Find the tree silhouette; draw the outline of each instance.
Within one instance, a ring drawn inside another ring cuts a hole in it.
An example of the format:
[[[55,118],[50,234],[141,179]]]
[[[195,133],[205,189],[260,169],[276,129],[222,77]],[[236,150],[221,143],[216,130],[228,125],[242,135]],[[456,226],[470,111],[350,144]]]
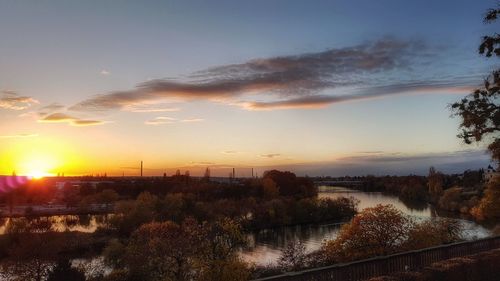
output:
[[[84,281],[86,280],[85,275],[84,273],[77,269],[72,267],[68,259],[59,261],[55,268],[51,271],[47,279],[47,281]]]
[[[500,107],[498,103],[500,98],[500,69],[495,69],[484,81],[484,85],[459,101],[452,104],[451,107],[455,115],[461,117],[462,121],[460,125],[462,131],[458,136],[467,144],[474,142],[479,142],[486,140],[489,144],[488,148],[492,155],[493,159],[500,163],[500,140],[499,136],[500,128]],[[484,36],[479,47],[479,53],[487,57],[495,56],[500,58],[500,35],[496,33],[492,36]],[[489,9],[484,18],[484,23],[491,23],[497,20],[500,13],[500,9]]]

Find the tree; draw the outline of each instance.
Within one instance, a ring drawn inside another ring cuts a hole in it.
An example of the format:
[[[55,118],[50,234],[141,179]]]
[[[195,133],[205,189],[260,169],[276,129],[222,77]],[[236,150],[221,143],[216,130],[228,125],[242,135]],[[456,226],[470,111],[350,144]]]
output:
[[[203,179],[203,181],[208,182],[210,181],[210,169],[207,167],[204,174]]]
[[[500,219],[500,177],[497,177],[490,180],[487,184],[483,198],[479,202],[478,206],[474,207],[471,212],[476,218],[481,220],[484,219]]]
[[[278,261],[278,266],[286,271],[291,271],[298,270],[306,266],[306,260],[305,245],[298,240],[293,240],[289,242],[282,252],[282,253]]]
[[[351,222],[342,227],[336,239],[328,241],[324,244],[323,249],[325,256],[325,261],[330,262],[340,262],[349,261],[376,256],[391,254],[399,251],[407,238],[410,230],[415,223],[392,205],[379,205],[374,207],[365,209],[353,218]]]
[[[409,176],[408,183],[404,184],[399,195],[402,199],[409,201],[424,201],[428,198],[427,190],[424,184],[416,178],[410,177]]]
[[[447,189],[439,200],[439,207],[442,209],[450,211],[459,211],[463,201],[461,198],[461,196],[463,189],[459,187],[454,187]]]
[[[428,190],[432,201],[436,202],[442,194],[443,192],[444,179],[444,175],[440,172],[436,171],[434,167],[430,167],[428,177]]]
[[[107,208],[108,206],[109,208],[110,204],[111,204],[119,199],[119,195],[118,194],[115,190],[109,189],[105,189],[97,195],[97,201],[102,204],[105,204]]]
[[[183,193],[168,193],[165,197],[161,205],[161,214],[162,218],[166,220],[170,220],[178,223],[182,221],[185,211],[185,207],[186,203],[183,197]]]
[[[63,241],[59,241],[58,237],[54,237],[53,233],[18,233],[15,238],[15,242],[10,245],[9,257],[2,265],[4,271],[13,276],[20,278],[19,280],[34,281],[39,281],[46,280],[50,271],[55,264],[59,252],[62,247]]]
[[[263,195],[265,199],[273,199],[279,196],[279,189],[273,179],[269,178],[264,178],[262,184],[263,191]]]
[[[106,247],[103,251],[104,262],[112,267],[117,268],[121,268],[125,266],[124,262],[124,258],[126,251],[126,246],[117,239],[111,239],[108,243]]]
[[[63,201],[65,202],[67,207],[76,207],[80,198],[79,194],[79,190],[70,183],[66,183],[63,188]]]
[[[120,201],[115,204],[115,215],[110,220],[110,224],[121,234],[128,235],[138,228],[142,224],[150,222],[155,219],[157,207],[159,201],[157,197],[147,192],[142,192],[135,201]]]
[[[298,178],[294,173],[287,171],[270,170],[265,172],[263,178],[266,179],[270,179],[274,181],[279,190],[280,195],[286,196],[307,197],[314,197],[317,193],[317,189],[309,178]]]
[[[196,274],[194,263],[192,257],[199,252],[202,241],[200,238],[198,225],[196,221],[190,219],[185,221],[180,225],[169,221],[161,223],[155,222],[143,225],[133,233],[128,244],[125,256],[124,261],[132,276],[139,280],[152,281],[174,280],[178,281],[189,280]]]
[[[246,265],[236,254],[236,250],[246,244],[246,239],[244,235],[240,224],[228,218],[224,218],[213,223],[209,223],[205,222],[203,225],[202,236],[203,243],[202,244],[203,249],[197,257],[202,266],[200,274],[199,280],[216,281],[230,281],[247,280],[250,274]]]
[[[85,275],[83,272],[71,266],[71,264],[69,260],[65,259],[66,260],[60,260],[54,268],[49,274],[47,280],[48,281],[84,281],[86,280]]]
[[[131,280],[157,281],[172,280],[181,281],[188,280],[219,281],[248,280],[249,272],[246,264],[236,255],[236,250],[245,244],[246,240],[240,225],[234,221],[227,218],[211,223],[205,222],[201,224],[194,220],[188,218],[180,224],[169,221],[160,223],[154,222],[143,225],[132,234],[126,247],[118,241],[111,242],[104,252],[106,261],[118,270],[126,270],[126,273]]]
[[[437,218],[435,219],[429,219],[417,224],[409,231],[409,235],[404,247],[404,250],[415,250],[445,244],[451,243],[462,240],[462,227],[459,222],[456,220],[444,218]]]
[[[492,155],[492,157],[500,165],[500,140],[499,136],[500,128],[500,107],[498,103],[500,96],[500,68],[492,72],[484,81],[483,87],[476,90],[461,100],[452,104],[451,107],[455,115],[460,117],[462,121],[460,125],[462,131],[458,136],[467,144],[474,142],[480,142],[485,140],[489,143],[488,148]],[[496,34],[492,36],[484,36],[479,47],[479,53],[488,57],[493,56],[500,57],[500,35]],[[484,23],[490,23],[496,21],[500,13],[500,9],[490,9],[484,18]]]

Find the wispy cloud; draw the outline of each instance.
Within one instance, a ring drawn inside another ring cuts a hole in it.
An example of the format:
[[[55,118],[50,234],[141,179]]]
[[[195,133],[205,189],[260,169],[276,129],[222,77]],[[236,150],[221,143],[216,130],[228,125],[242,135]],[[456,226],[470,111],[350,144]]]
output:
[[[44,106],[41,107],[37,110],[39,115],[42,116],[48,115],[55,112],[63,110],[65,107],[65,106],[58,103],[54,103]]]
[[[437,158],[441,161],[449,159],[460,159],[472,157],[475,157],[479,155],[487,156],[484,151],[476,150],[463,150],[459,151],[455,151],[438,153],[410,154],[404,154],[400,152],[386,152],[368,153],[364,155],[358,155],[350,156],[338,159],[338,161],[348,163],[348,162],[353,163],[357,162],[372,163],[374,162],[379,163],[394,163],[398,162],[419,161],[430,161],[430,165],[432,165],[432,161],[436,161]]]
[[[384,151],[380,151],[376,150],[378,151],[362,151],[356,152],[359,154],[379,154],[384,153]]]
[[[282,155],[277,153],[276,153],[273,153],[269,154],[264,154],[260,155],[260,157],[267,158],[274,158],[279,157]]]
[[[39,134],[34,134],[24,133],[22,134],[5,135],[0,135],[0,138],[26,138],[37,137],[38,135]]]
[[[374,99],[397,95],[405,95],[413,93],[425,93],[434,94],[438,92],[450,92],[460,94],[468,93],[472,91],[473,87],[469,86],[472,82],[468,83],[464,81],[459,82],[455,81],[422,81],[418,82],[409,82],[391,85],[381,86],[374,86],[351,90],[352,93],[348,94],[334,96],[328,95],[314,95],[303,97],[275,101],[265,102],[241,102],[239,105],[249,110],[293,109],[298,108],[308,109],[309,108],[323,108],[332,104],[346,102]]]
[[[110,75],[112,73],[107,70],[104,69],[100,71],[100,74],[104,76]]]
[[[152,119],[148,120],[144,122],[146,125],[160,125],[164,124],[183,123],[188,123],[201,122],[205,120],[201,118],[182,119],[178,120],[180,119],[170,117],[160,116],[161,117],[156,117]]]
[[[35,99],[31,97],[25,96],[21,96],[18,94],[12,91],[2,91],[0,95],[0,108],[8,109],[13,110],[23,110],[28,108],[34,104],[40,103]]]
[[[190,118],[188,119],[183,119],[179,121],[183,122],[187,122],[189,123],[196,122],[202,122],[205,120],[201,118]]]
[[[155,125],[170,124],[174,123],[178,120],[174,118],[159,116],[161,117],[156,117],[150,120],[145,121],[145,124],[150,125]]]
[[[220,153],[227,154],[235,154],[239,153],[239,151],[233,150],[225,150],[227,151],[223,151]]]
[[[105,123],[104,121],[94,120],[90,120],[78,118],[64,113],[52,113],[38,120],[39,122],[46,123],[67,123],[74,126],[87,126],[100,125]]]
[[[297,163],[269,166],[259,166],[257,171],[263,171],[273,169],[277,169],[294,171],[300,175],[320,176],[325,175],[339,176],[350,175],[406,175],[410,174],[427,175],[430,166],[434,166],[439,170],[448,173],[461,173],[467,169],[473,169],[484,168],[491,164],[491,157],[483,150],[463,150],[435,153],[420,153],[412,154],[396,152],[385,152],[363,155],[354,155],[331,161]]]
[[[203,166],[212,165],[216,165],[216,163],[215,162],[205,161],[200,161],[198,162],[190,162],[189,166]]]
[[[147,81],[128,91],[117,91],[95,96],[80,102],[69,109],[80,111],[126,110],[138,104],[174,101],[206,100],[240,106],[251,110],[325,107],[331,104],[353,100],[360,100],[391,95],[391,94],[449,88],[454,85],[441,85],[439,81],[430,83],[423,82],[389,83],[389,85],[376,85],[365,78],[371,74],[384,73],[395,70],[408,70],[413,60],[428,56],[427,48],[421,42],[415,41],[408,42],[385,38],[380,40],[349,47],[328,50],[320,52],[251,60],[241,64],[225,65],[196,72],[185,79],[159,79]],[[329,89],[346,88],[358,87],[357,91],[350,92],[345,95],[332,96],[320,92]],[[266,95],[262,101],[256,98],[260,95]]]
[[[180,108],[175,107],[171,107],[167,104],[168,105],[158,104],[131,104],[124,107],[125,112],[126,111],[135,112],[139,113],[158,112],[175,112],[180,111]]]

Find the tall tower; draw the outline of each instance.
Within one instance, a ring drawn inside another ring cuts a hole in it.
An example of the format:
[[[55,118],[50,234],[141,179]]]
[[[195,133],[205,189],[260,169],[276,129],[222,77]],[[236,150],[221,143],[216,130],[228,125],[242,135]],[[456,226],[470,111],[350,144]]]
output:
[[[141,161],[140,176],[143,177],[143,161]]]

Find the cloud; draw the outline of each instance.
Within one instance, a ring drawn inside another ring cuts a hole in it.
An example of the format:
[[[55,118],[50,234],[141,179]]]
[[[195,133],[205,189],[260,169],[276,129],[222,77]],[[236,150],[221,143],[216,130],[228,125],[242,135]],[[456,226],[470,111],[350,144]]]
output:
[[[141,113],[156,112],[175,112],[180,111],[180,108],[172,107],[166,106],[168,105],[156,104],[131,104],[122,109],[126,111]]]
[[[363,154],[380,154],[385,152],[383,151],[360,151],[356,153]]]
[[[355,162],[374,163],[395,163],[399,162],[420,161],[429,161],[431,166],[433,161],[440,161],[454,159],[462,159],[472,157],[476,157],[480,155],[486,157],[488,156],[484,151],[472,150],[462,150],[460,151],[456,151],[437,153],[427,153],[414,155],[410,154],[404,154],[399,152],[395,152],[389,153],[384,152],[362,155],[358,155],[341,158],[340,157],[339,161],[344,162],[357,163]]]
[[[384,86],[375,86],[352,90],[352,94],[339,95],[335,96],[323,95],[315,95],[283,100],[267,102],[242,102],[238,104],[246,109],[251,110],[291,109],[296,109],[323,108],[332,104],[355,101],[374,99],[390,96],[414,93],[428,93],[432,94],[438,92],[451,92],[461,94],[472,92],[473,87],[466,83],[462,82],[458,83],[455,81],[421,81],[419,82],[410,82]]]
[[[280,156],[282,155],[277,153],[273,153],[271,154],[264,154],[260,155],[260,157],[267,158],[275,158]]]
[[[160,125],[164,124],[183,123],[188,123],[201,122],[205,120],[200,118],[182,119],[180,120],[175,118],[160,116],[161,117],[156,117],[152,119],[148,120],[144,122],[147,125]]]
[[[184,119],[180,121],[182,122],[186,122],[190,123],[195,122],[202,122],[205,120],[201,118],[191,118],[189,119]]]
[[[78,126],[87,126],[100,125],[105,123],[103,121],[93,120],[84,120],[76,119],[71,122],[71,125]]]
[[[227,151],[223,151],[220,153],[227,154],[235,154],[240,153],[238,151],[234,150],[225,150]]]
[[[374,42],[369,42],[355,46],[328,50],[320,52],[253,60],[240,64],[225,65],[196,72],[185,79],[156,79],[139,84],[135,89],[112,92],[95,96],[74,105],[70,109],[80,111],[124,110],[138,104],[163,102],[167,100],[172,101],[180,101],[205,100],[243,106],[247,109],[300,108],[315,108],[350,99],[367,99],[367,95],[345,97],[320,95],[319,92],[328,89],[366,84],[366,75],[394,70],[408,69],[412,61],[420,56],[425,56],[425,46],[420,42],[414,41],[408,42],[385,38]],[[241,98],[247,99],[256,94],[266,94],[266,102],[254,100],[240,102]]]
[[[33,105],[39,103],[37,100],[31,97],[25,96],[21,96],[16,93],[12,91],[3,91],[0,96],[0,108],[15,110],[23,110]]]
[[[199,162],[190,162],[190,166],[203,166],[212,165],[216,165],[216,163],[214,162],[205,161],[201,161]]]
[[[174,118],[159,116],[161,117],[156,117],[150,120],[145,121],[145,124],[150,125],[155,125],[170,124],[174,123],[178,120]]]
[[[104,69],[100,71],[100,74],[106,76],[112,74],[110,72]]]
[[[100,125],[106,123],[103,121],[93,120],[89,120],[77,118],[67,114],[56,112],[58,113],[53,113],[46,116],[38,120],[39,122],[46,123],[67,123],[73,126],[87,126]]]
[[[462,173],[464,170],[484,168],[491,164],[491,157],[483,150],[463,150],[437,153],[410,154],[397,152],[383,152],[379,154],[371,155],[355,155],[331,161],[300,163],[266,166],[260,166],[255,170],[260,172],[272,169],[277,169],[293,171],[299,175],[320,176],[343,176],[348,175],[353,176],[370,175],[407,175],[412,174],[423,175],[427,175],[430,166],[433,166],[440,171],[447,173]]]
[[[41,116],[49,115],[50,114],[61,110],[65,108],[66,107],[58,103],[54,103],[38,108],[38,114]]]
[[[25,138],[36,137],[39,135],[37,134],[33,134],[25,133],[23,134],[6,135],[0,135],[0,138]]]

